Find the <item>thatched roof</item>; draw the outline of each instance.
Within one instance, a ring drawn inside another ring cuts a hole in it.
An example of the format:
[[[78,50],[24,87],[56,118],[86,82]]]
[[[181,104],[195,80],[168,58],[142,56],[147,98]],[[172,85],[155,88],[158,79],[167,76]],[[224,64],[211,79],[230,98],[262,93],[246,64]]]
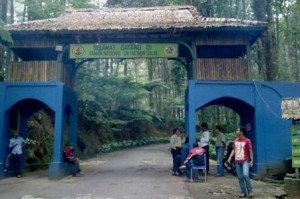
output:
[[[189,6],[168,6],[166,7],[132,8],[114,8],[92,9],[73,9],[67,10],[57,18],[16,23],[8,26],[11,31],[16,32],[25,31],[33,32],[37,31],[58,32],[72,32],[85,30],[86,31],[92,31],[99,30],[104,32],[110,30],[118,30],[122,31],[137,30],[162,30],[169,29],[178,30],[217,28],[248,28],[261,29],[266,27],[266,23],[257,21],[219,18],[206,18],[199,15],[195,7]]]
[[[282,107],[282,118],[287,119],[293,119],[297,120],[300,119],[300,98],[287,98],[282,100],[281,109]]]

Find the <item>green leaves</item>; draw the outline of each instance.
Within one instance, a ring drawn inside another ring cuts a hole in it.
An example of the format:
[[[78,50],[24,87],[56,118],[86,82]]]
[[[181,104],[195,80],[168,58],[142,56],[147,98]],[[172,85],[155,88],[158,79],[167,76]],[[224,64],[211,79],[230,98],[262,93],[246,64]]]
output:
[[[149,137],[138,140],[125,140],[118,142],[114,142],[107,144],[102,145],[98,150],[99,153],[106,153],[123,149],[146,145],[148,144],[161,143],[168,143],[169,141],[169,137]]]
[[[9,33],[5,27],[5,26],[4,22],[0,19],[0,42],[5,43],[3,44],[12,43],[13,41]]]
[[[77,8],[96,8],[96,5],[94,4],[93,3],[91,0],[84,0],[86,1],[78,0],[74,0],[70,1],[70,3],[71,7],[76,9]]]

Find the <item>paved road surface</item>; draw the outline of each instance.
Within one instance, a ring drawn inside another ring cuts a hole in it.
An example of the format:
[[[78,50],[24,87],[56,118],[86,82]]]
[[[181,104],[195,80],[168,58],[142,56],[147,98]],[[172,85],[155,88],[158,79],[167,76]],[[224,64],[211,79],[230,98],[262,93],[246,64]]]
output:
[[[0,199],[199,199],[218,199],[230,199],[234,198],[238,195],[237,184],[237,179],[233,176],[227,175],[223,178],[217,178],[210,173],[207,184],[202,181],[195,183],[186,182],[184,177],[171,176],[171,155],[168,149],[168,145],[153,145],[105,154],[89,160],[81,162],[83,173],[83,177],[73,177],[69,176],[57,181],[50,181],[47,177],[47,171],[27,172],[23,178],[17,178],[13,177],[0,180]],[[257,195],[256,198],[274,198],[275,193],[282,191],[280,187],[276,187],[260,182],[254,182],[254,191]],[[215,170],[213,161],[211,171]]]

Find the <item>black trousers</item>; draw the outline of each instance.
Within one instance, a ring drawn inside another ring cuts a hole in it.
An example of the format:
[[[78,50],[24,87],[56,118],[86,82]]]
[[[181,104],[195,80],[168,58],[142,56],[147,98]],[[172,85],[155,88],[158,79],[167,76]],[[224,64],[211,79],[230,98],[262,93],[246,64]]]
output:
[[[72,160],[69,160],[68,163],[73,165],[72,170],[72,175],[75,176],[75,175],[80,173],[81,171],[79,163],[80,162],[76,159]]]
[[[171,149],[171,151],[173,162],[173,169],[172,167],[173,172],[176,172],[177,171],[176,166],[177,165],[176,160],[176,156],[181,155],[181,148],[177,147],[175,148],[177,149]]]
[[[5,168],[10,169],[8,168],[13,167],[13,169],[16,169],[16,175],[22,175],[22,168],[23,154],[15,154],[11,153],[7,156],[5,164]],[[14,165],[10,165],[11,162]]]
[[[208,173],[209,169],[209,145],[207,145],[201,148],[205,149],[206,153],[205,151],[206,158],[205,162],[206,160],[206,169]]]

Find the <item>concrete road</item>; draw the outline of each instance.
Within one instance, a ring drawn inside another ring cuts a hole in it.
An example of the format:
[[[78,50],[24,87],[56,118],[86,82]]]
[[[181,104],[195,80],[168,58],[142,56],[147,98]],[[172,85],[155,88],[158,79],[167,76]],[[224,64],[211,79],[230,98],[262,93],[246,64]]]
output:
[[[81,161],[81,165],[83,173],[82,177],[67,177],[61,180],[55,181],[48,180],[46,171],[31,172],[25,173],[24,178],[9,178],[0,180],[0,198],[3,199],[92,199],[191,199],[183,179],[180,180],[171,175],[171,156],[167,145],[154,145],[110,153],[85,161]]]
[[[132,149],[115,152],[99,156],[85,161],[81,161],[81,165],[83,173],[82,177],[73,177],[69,176],[57,181],[50,181],[47,177],[47,171],[27,172],[23,178],[17,178],[13,177],[0,180],[0,199],[199,199],[220,199],[228,199],[237,198],[238,194],[238,188],[236,176],[227,175],[222,178],[214,177],[215,163],[212,161],[211,173],[208,177],[207,184],[202,181],[194,183],[185,182],[185,177],[180,177],[172,176],[171,167],[171,155],[167,145],[151,145]],[[282,187],[270,185],[259,181],[253,181],[254,192],[257,198],[275,198],[278,193],[282,195]]]

